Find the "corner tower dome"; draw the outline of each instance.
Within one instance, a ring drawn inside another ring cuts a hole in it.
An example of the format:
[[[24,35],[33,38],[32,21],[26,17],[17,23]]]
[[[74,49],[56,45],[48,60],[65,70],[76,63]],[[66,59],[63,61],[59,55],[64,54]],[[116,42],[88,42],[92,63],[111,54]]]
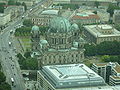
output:
[[[35,24],[32,28],[32,31],[39,31],[39,27],[36,25]]]
[[[72,25],[71,29],[74,30],[79,30],[79,26],[75,23],[73,24]]]
[[[63,33],[68,32],[72,29],[69,28],[71,28],[71,24],[70,23],[66,18],[62,17],[56,17],[52,19],[50,23],[50,28],[49,32],[58,33],[56,32]]]
[[[35,25],[32,27],[32,28],[31,32],[35,34],[38,34],[39,32],[39,27]]]

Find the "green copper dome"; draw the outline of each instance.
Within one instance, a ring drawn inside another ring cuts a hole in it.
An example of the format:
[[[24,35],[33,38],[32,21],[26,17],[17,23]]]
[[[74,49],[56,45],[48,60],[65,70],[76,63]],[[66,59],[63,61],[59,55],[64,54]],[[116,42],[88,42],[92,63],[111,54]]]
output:
[[[77,24],[75,23],[73,24],[72,25],[71,29],[74,30],[79,30],[79,28]]]
[[[36,25],[35,24],[32,28],[32,31],[39,31],[39,27]]]
[[[56,17],[52,19],[50,23],[50,27],[49,32],[57,33],[58,32],[62,33],[69,32],[71,29],[71,24],[70,23],[66,18],[62,17]]]

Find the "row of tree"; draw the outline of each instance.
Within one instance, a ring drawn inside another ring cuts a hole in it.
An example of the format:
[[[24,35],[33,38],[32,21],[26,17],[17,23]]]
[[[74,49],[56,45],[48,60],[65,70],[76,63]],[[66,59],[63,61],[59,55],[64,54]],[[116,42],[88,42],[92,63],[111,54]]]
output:
[[[0,90],[11,90],[11,86],[7,83],[6,82],[6,77],[3,72],[1,72],[2,67],[0,63]]]
[[[75,4],[58,4],[53,6],[62,6],[63,9],[68,9],[69,8],[74,10],[79,8],[79,5]]]
[[[114,41],[106,41],[104,42],[103,42],[99,44],[95,45],[97,44],[87,44],[83,47],[86,49],[85,52],[85,56],[89,56],[102,55],[120,55],[120,42]]]
[[[6,9],[4,7],[5,3],[0,3],[0,13],[4,13],[4,9]]]
[[[16,36],[30,36],[31,28],[32,27],[20,27],[22,28],[17,28],[14,34]]]
[[[30,53],[32,53],[28,51],[23,55],[19,53],[18,52],[17,56],[19,60],[18,61],[20,65],[21,69],[28,70],[37,70],[38,68],[38,62],[36,58],[31,58],[31,57]]]
[[[105,55],[100,58],[105,62],[118,62],[120,65],[120,55],[113,55],[115,56],[111,55],[113,56],[109,55]]]

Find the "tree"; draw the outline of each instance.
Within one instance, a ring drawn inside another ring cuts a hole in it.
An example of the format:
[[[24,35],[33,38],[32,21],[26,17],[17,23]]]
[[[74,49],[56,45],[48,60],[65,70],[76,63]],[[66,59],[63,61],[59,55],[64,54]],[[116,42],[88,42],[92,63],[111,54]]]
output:
[[[98,6],[101,4],[97,1],[95,1],[94,5],[98,8]]]
[[[120,7],[112,4],[109,4],[107,11],[108,13],[109,11],[111,18],[113,16],[114,12],[115,9],[119,10],[120,8]]]
[[[4,82],[5,83],[0,84],[0,90],[11,90],[11,87],[8,83]]]
[[[37,70],[38,68],[38,63],[37,59],[33,58],[27,58],[23,64],[24,69],[31,70]]]
[[[19,64],[22,64],[25,59],[20,52],[19,54],[18,52],[17,56],[19,60],[18,59]]]
[[[22,4],[20,2],[16,2],[15,5],[20,6]]]
[[[4,7],[5,3],[0,3],[0,13],[4,13]]]
[[[78,26],[80,30],[81,35],[84,29],[82,24],[80,23],[78,23]]]
[[[120,30],[120,25],[119,24],[115,24],[114,28],[115,27],[119,32]]]
[[[31,57],[31,53],[32,52],[28,51],[26,53],[25,51],[24,57],[28,58]]]
[[[110,60],[110,56],[108,55],[104,55],[100,58],[105,62],[109,62]]]
[[[0,62],[0,71],[2,67],[1,63]]]
[[[17,28],[14,34],[16,35],[14,36],[29,36],[31,31],[31,27],[20,27],[22,28]]]
[[[96,50],[96,46],[93,44],[87,44],[84,46],[85,50],[85,56],[95,56],[97,54]]]
[[[27,9],[27,7],[25,3],[23,1],[22,6],[24,6],[25,12]]]
[[[16,4],[15,0],[9,0],[8,3],[8,5],[15,5]]]
[[[26,27],[30,27],[34,25],[32,23],[31,20],[27,19],[25,21],[24,19],[23,25],[28,26]]]
[[[97,11],[92,12],[95,14],[97,14]]]
[[[4,74],[2,73],[4,72],[0,72],[0,84],[4,82],[5,82],[6,78]]]

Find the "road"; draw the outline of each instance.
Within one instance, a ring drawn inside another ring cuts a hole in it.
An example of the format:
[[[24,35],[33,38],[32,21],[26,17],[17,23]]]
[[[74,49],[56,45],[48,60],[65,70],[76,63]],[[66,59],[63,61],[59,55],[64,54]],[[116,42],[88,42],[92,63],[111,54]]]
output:
[[[26,90],[25,87],[24,81],[22,75],[21,76],[21,71],[17,60],[18,60],[16,56],[15,56],[16,54],[14,42],[13,35],[10,34],[10,30],[14,30],[15,32],[15,29],[20,25],[18,24],[22,24],[23,20],[24,19],[30,14],[34,13],[29,10],[27,10],[23,15],[19,17],[15,19],[15,20],[9,23],[8,27],[5,28],[1,34],[0,32],[0,52],[1,50],[0,55],[1,59],[0,60],[4,74],[6,75],[6,80],[12,87],[12,90]],[[41,4],[42,6],[42,4],[44,0],[42,0],[42,1],[38,3],[38,4],[33,7],[32,8],[33,11],[39,7]],[[14,80],[15,86],[12,86],[11,80],[12,77]],[[13,44],[9,45],[9,43],[10,42]],[[25,17],[23,18],[22,16],[23,16]]]
[[[22,19],[19,19],[17,20],[11,24],[11,25],[6,28],[5,28],[3,33],[1,33],[0,37],[1,41],[0,39],[0,45],[1,53],[0,53],[2,60],[1,58],[1,62],[3,69],[4,74],[5,72],[7,82],[11,85],[11,78],[15,79],[14,80],[15,86],[16,87],[12,86],[12,90],[25,90],[25,87],[22,75],[21,74],[19,64],[18,64],[16,56],[15,57],[16,53],[14,49],[15,49],[15,48],[13,44],[13,43],[11,45],[11,46],[7,43],[10,42],[14,42],[13,41],[11,34],[10,36],[10,32],[11,28],[13,31],[14,27],[14,26],[19,25],[22,21]]]

